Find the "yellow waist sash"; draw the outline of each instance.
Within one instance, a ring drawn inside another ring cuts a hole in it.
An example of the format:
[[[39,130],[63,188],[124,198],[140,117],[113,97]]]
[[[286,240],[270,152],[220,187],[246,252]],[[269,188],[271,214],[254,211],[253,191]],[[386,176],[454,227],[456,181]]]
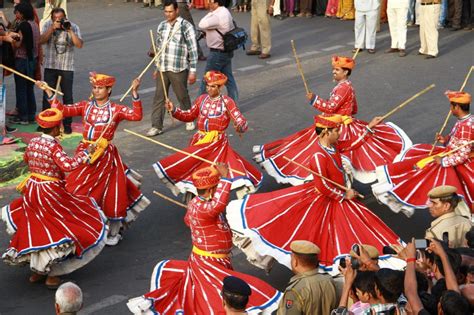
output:
[[[33,176],[38,178],[42,180],[49,181],[58,181],[61,179],[53,177],[52,177],[37,173],[31,173],[23,180],[17,185],[16,190],[20,192],[21,193],[24,189],[29,179]]]
[[[214,130],[212,131],[207,131],[209,132],[202,131],[198,131],[200,135],[204,135],[199,141],[194,144],[197,145],[209,143],[217,141],[219,137],[219,134],[221,134],[221,132]]]
[[[95,144],[96,146],[95,151],[91,154],[89,154],[89,164],[94,164],[97,159],[101,157],[104,153],[109,143],[109,141],[103,137],[95,141],[92,141],[83,139],[82,142],[88,144]]]
[[[217,258],[226,258],[230,255],[228,254],[217,254],[211,253],[207,251],[203,250],[200,249],[195,246],[193,246],[192,251],[194,253],[201,256]]]

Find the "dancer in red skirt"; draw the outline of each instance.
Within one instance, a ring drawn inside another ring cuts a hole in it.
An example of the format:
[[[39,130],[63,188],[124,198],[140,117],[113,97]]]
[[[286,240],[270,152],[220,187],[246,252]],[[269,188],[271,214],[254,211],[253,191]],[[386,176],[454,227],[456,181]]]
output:
[[[262,174],[251,164],[232,149],[225,132],[232,118],[237,133],[243,133],[248,129],[247,121],[231,98],[220,94],[221,87],[225,85],[227,78],[224,74],[216,71],[210,71],[205,74],[204,79],[207,84],[207,93],[198,97],[190,110],[184,111],[176,107],[169,101],[166,106],[175,118],[184,122],[193,122],[197,117],[197,126],[199,131],[192,137],[189,147],[182,150],[214,162],[222,162],[228,164],[231,169],[229,177],[233,180],[231,189],[242,188],[237,191],[239,197],[258,188],[262,180]],[[204,162],[183,153],[176,153],[155,163],[154,168],[158,176],[175,194],[188,192],[197,195],[196,189],[191,179],[191,174],[198,169],[208,165]],[[236,174],[232,170],[239,171],[246,175]]]
[[[222,314],[224,310],[221,293],[224,278],[228,276],[235,276],[247,282],[251,288],[252,293],[249,298],[247,309],[248,314],[270,314],[277,308],[281,293],[261,280],[254,277],[233,271],[230,256],[232,245],[232,233],[225,219],[224,212],[228,202],[232,182],[228,177],[229,169],[225,164],[217,164],[217,169],[209,166],[196,171],[191,177],[199,195],[191,200],[188,205],[184,221],[191,231],[193,249],[188,261],[166,260],[159,262],[155,267],[152,275],[150,292],[142,296],[129,300],[128,305],[131,312],[135,314],[171,314],[202,315]]]
[[[446,95],[450,102],[451,113],[458,119],[448,136],[438,135],[438,142],[444,146],[436,146],[430,158],[429,156],[433,145],[425,144],[418,144],[409,149],[398,162],[379,167],[377,171],[378,183],[372,185],[373,192],[377,198],[395,212],[401,211],[409,217],[414,213],[415,209],[426,209],[429,200],[428,193],[433,187],[448,185],[456,187],[458,194],[465,200],[458,207],[465,209],[460,212],[469,217],[474,201],[474,160],[472,145],[465,145],[474,140],[474,118],[469,111],[471,95],[464,92],[447,91]],[[458,147],[462,148],[446,156],[442,155]]]
[[[63,117],[59,109],[47,109],[39,114],[36,118],[39,126],[43,128],[44,134],[31,140],[24,153],[24,159],[28,166],[31,173],[17,188],[22,192],[23,196],[15,200],[9,205],[1,208],[1,217],[7,226],[7,232],[13,235],[8,248],[2,257],[5,262],[12,265],[29,264],[33,273],[30,278],[30,282],[37,282],[43,280],[47,276],[45,284],[50,288],[56,288],[60,282],[58,276],[70,273],[91,261],[102,249],[105,245],[106,230],[105,219],[102,212],[93,199],[89,197],[72,195],[65,190],[64,172],[69,172],[77,168],[87,160],[89,152],[80,150],[73,158],[68,157],[55,137],[60,134],[60,125]]]
[[[312,178],[310,174],[302,168],[287,161],[285,157],[307,166],[315,152],[317,137],[313,126],[309,127],[287,137],[262,145],[254,146],[255,160],[273,177],[280,183],[288,183],[292,185],[299,185]],[[375,171],[376,167],[392,162],[397,155],[411,146],[411,142],[407,135],[397,126],[390,122],[374,126],[374,134],[356,149],[343,153],[345,160],[346,170],[351,170],[352,175],[360,182],[369,183],[376,180]],[[358,107],[354,89],[348,78],[355,66],[354,59],[336,56],[332,58],[333,76],[337,84],[331,93],[329,99],[324,99],[312,93],[307,94],[311,106],[329,116],[337,114],[343,115],[344,121],[341,128],[340,141],[346,141],[353,142],[359,134],[365,130],[368,123],[354,118],[358,111]]]
[[[116,245],[121,239],[120,229],[127,223],[135,220],[140,212],[151,203],[139,190],[141,175],[130,169],[123,163],[117,149],[111,142],[120,121],[124,120],[139,121],[143,118],[142,105],[137,92],[140,84],[138,79],[134,80],[132,89],[133,103],[133,108],[111,102],[109,97],[116,78],[107,75],[91,73],[90,81],[92,85],[92,91],[93,99],[89,101],[82,101],[69,105],[62,105],[58,99],[52,99],[52,92],[41,82],[36,85],[45,90],[48,95],[52,107],[60,109],[65,117],[81,116],[83,120],[83,141],[78,145],[78,150],[83,150],[92,145],[96,148],[94,155],[89,163],[83,164],[71,172],[67,179],[66,189],[73,194],[90,196],[94,198],[103,210],[108,219],[109,231],[107,239],[107,245]]]
[[[337,272],[333,266],[342,255],[347,255],[353,243],[371,244],[381,251],[383,246],[398,242],[398,236],[356,198],[357,193],[352,189],[343,190],[326,179],[315,176],[312,181],[295,187],[291,187],[267,193],[247,195],[243,200],[232,201],[227,208],[227,218],[232,230],[237,232],[234,236],[234,243],[245,252],[249,261],[262,268],[270,269],[273,258],[290,268],[290,245],[293,240],[304,239],[312,242],[321,248],[320,265],[323,270]],[[314,146],[314,152],[309,162],[309,168],[330,180],[344,186],[348,186],[348,178],[343,168],[341,151],[356,150],[373,136],[373,129],[380,121],[380,117],[375,117],[359,135],[356,141],[340,141],[336,147],[345,117],[338,115],[329,116],[320,115],[315,117],[316,132],[319,136]]]

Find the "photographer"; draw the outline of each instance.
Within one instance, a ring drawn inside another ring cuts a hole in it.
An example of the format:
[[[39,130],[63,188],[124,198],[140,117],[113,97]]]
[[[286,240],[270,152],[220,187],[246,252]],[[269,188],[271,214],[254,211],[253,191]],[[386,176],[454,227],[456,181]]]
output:
[[[73,104],[73,88],[74,66],[74,48],[82,48],[83,44],[79,27],[67,19],[64,9],[60,8],[54,8],[51,13],[51,19],[46,22],[43,26],[40,40],[41,44],[45,45],[44,72],[44,80],[50,86],[55,86],[59,76],[62,77],[60,84],[62,92],[64,93],[63,99],[63,103],[68,104]],[[72,130],[71,126],[72,118],[68,117],[63,120],[64,130],[64,134],[70,134]],[[50,105],[46,94],[44,92],[43,99],[43,111],[51,106]]]

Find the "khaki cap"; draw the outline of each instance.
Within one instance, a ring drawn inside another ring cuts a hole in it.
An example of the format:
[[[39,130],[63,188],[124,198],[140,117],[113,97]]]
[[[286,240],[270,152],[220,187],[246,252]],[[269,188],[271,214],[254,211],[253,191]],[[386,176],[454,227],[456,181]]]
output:
[[[457,188],[453,186],[447,185],[442,185],[444,186],[439,186],[432,189],[428,192],[428,197],[431,198],[439,198],[450,197],[455,193],[457,192]]]
[[[365,244],[361,244],[362,248],[366,251],[371,259],[378,259],[379,257],[379,251],[374,246]],[[350,256],[355,257],[356,255],[356,254],[352,249],[350,252]]]
[[[290,248],[294,253],[299,254],[319,254],[320,250],[318,246],[313,243],[309,241],[303,240],[295,240],[290,244]]]

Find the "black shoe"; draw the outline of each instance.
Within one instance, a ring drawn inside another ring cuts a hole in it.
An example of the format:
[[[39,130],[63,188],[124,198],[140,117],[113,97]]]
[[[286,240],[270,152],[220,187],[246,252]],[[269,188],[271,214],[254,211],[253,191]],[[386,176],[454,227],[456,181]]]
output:
[[[7,133],[9,133],[16,132],[18,129],[14,127],[9,127],[7,124],[5,127]]]
[[[427,55],[426,54],[425,59],[433,59],[437,57],[432,55],[431,55]]]
[[[277,15],[273,17],[278,20],[282,20],[285,18],[281,15]]]
[[[72,127],[69,125],[65,125],[64,128],[64,134],[71,134],[72,132]]]

